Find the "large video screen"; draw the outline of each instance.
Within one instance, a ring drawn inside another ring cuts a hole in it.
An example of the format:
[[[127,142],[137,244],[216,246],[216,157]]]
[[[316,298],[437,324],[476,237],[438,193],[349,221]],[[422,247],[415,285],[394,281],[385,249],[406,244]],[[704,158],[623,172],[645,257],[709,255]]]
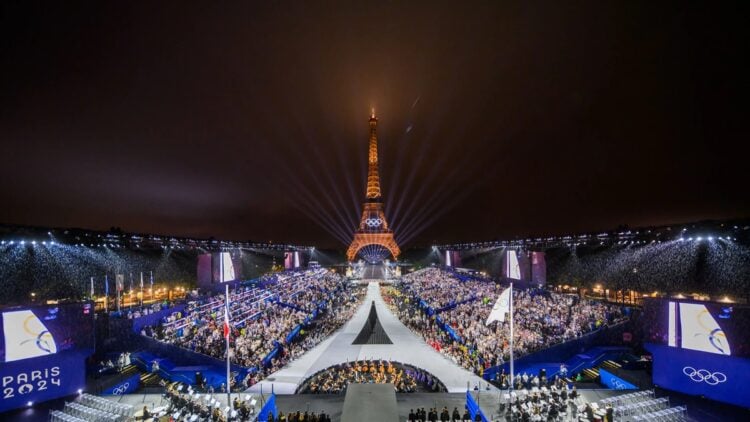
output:
[[[521,269],[517,255],[515,250],[510,250],[506,252],[505,271],[505,277],[510,279],[521,280],[522,276],[521,273]]]
[[[213,279],[213,283],[222,283],[237,280],[241,278],[241,256],[234,256],[228,252],[214,253],[212,257]]]
[[[750,358],[750,338],[747,334],[750,330],[750,308],[733,304],[661,299],[648,299],[644,305],[644,326],[646,330],[646,342],[726,356]]]
[[[0,362],[11,362],[59,353],[64,351],[76,349],[94,349],[94,336],[93,305],[89,303],[79,304],[49,305],[32,307],[12,308],[0,311],[0,324],[4,333],[0,339]]]
[[[0,310],[0,325],[2,332],[0,339],[0,412],[72,394],[85,387],[85,359],[94,352],[94,311],[92,303],[53,305],[9,308]]]
[[[669,299],[650,299],[645,301],[643,310],[646,347],[653,355],[653,381],[658,386],[693,395],[697,395],[746,407],[750,405],[750,396],[747,392],[745,379],[750,371],[750,335],[750,307],[731,304]]]

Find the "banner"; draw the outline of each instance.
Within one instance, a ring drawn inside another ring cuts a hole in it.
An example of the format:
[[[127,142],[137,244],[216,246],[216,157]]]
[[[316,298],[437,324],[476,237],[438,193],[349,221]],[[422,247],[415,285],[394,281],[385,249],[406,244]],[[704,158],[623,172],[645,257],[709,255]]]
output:
[[[466,391],[466,408],[469,412],[471,416],[471,420],[476,420],[476,415],[479,414],[482,422],[489,422],[488,418],[484,415],[480,408],[478,404],[475,400],[470,391]]]
[[[719,401],[734,404],[746,408],[750,407],[750,390],[747,386],[747,374],[750,374],[750,359],[739,358],[654,344],[646,342],[646,349],[653,354],[653,383],[659,387],[673,390],[691,395],[702,396]]]
[[[2,394],[0,398],[0,413],[25,406],[30,402],[36,403],[74,394],[80,389],[85,388],[85,361],[87,353],[80,351],[75,351],[5,363],[0,366],[0,378],[2,385]]]
[[[268,415],[273,413],[274,421],[278,416],[278,410],[275,402],[276,396],[272,393],[260,411],[257,420],[260,421],[264,421],[268,420]]]

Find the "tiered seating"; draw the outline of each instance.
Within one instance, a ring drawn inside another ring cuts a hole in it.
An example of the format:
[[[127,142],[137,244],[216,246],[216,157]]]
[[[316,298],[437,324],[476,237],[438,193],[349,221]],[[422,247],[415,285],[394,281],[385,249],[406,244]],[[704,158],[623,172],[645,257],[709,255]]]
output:
[[[82,421],[93,422],[116,422],[128,420],[133,410],[132,406],[118,403],[88,394],[82,394],[77,402],[68,402],[62,411],[52,411],[50,414],[50,421],[55,422],[78,422]]]
[[[233,350],[233,363],[248,369],[247,373],[241,375],[245,386],[251,386],[311,348],[333,330],[342,325],[351,316],[359,300],[354,288],[349,285],[343,277],[322,269],[276,275],[268,282],[240,288],[230,292],[229,318],[230,322],[230,346]],[[143,334],[169,344],[220,359],[225,356],[226,346],[223,329],[225,299],[223,294],[203,297],[189,303],[181,314],[172,317],[155,327],[144,327]]]
[[[510,358],[509,321],[485,324],[498,296],[505,290],[505,286],[487,281],[461,281],[452,273],[435,268],[429,268],[404,275],[396,286],[400,290],[398,295],[388,294],[394,290],[384,291],[385,300],[391,304],[403,323],[420,334],[427,342],[461,366],[481,376],[485,370],[501,365]],[[614,323],[625,319],[621,307],[539,289],[515,290],[513,294],[514,308],[514,354],[516,358],[545,349],[557,344],[576,339],[607,324]]]

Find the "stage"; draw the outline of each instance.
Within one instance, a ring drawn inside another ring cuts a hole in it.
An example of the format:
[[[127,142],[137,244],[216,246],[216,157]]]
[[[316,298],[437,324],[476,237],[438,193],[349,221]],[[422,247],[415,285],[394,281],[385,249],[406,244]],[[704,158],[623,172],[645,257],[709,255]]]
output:
[[[306,378],[323,369],[341,363],[362,359],[381,359],[402,362],[424,369],[439,379],[446,387],[449,392],[465,392],[468,386],[473,388],[479,384],[484,391],[488,383],[476,375],[462,368],[449,359],[432,348],[399,321],[391,312],[384,302],[377,282],[370,282],[368,286],[367,294],[362,304],[350,321],[335,333],[299,358],[252,387],[247,391],[254,392],[270,392],[272,387],[277,394],[293,394],[297,388]],[[366,344],[357,346],[352,344],[367,320],[372,302],[374,302],[381,325],[393,344],[383,345]],[[490,386],[490,391],[498,391],[494,386]]]

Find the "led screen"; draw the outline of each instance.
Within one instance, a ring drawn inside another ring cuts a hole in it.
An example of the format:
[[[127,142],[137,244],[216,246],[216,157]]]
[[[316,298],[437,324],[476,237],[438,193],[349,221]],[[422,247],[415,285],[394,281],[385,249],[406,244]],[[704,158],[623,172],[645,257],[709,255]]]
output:
[[[644,304],[643,312],[646,341],[667,346],[727,356],[735,356],[750,358],[750,338],[747,334],[750,330],[750,308],[733,304],[661,299],[648,299]]]
[[[222,283],[237,280],[241,278],[241,256],[237,255],[233,256],[230,252],[222,252],[220,253],[216,253],[212,255],[212,260],[213,282],[216,283]]]
[[[2,342],[0,344],[0,362],[11,362],[43,356],[53,355],[67,350],[78,349],[92,349],[94,345],[93,309],[91,304],[72,304],[6,309],[0,312],[1,325],[3,330]]]
[[[506,260],[506,270],[505,274],[507,278],[518,280],[521,280],[521,271],[516,251],[512,250],[507,251]]]
[[[24,406],[30,402],[36,403],[73,394],[78,390],[85,387],[85,361],[94,351],[94,315],[92,303],[9,308],[0,310],[0,325],[2,332],[0,339],[0,412]]]
[[[714,317],[703,304],[683,303],[677,303],[679,310],[681,347],[683,348],[711,353],[727,355],[731,355],[731,347],[725,333],[719,325]]]

